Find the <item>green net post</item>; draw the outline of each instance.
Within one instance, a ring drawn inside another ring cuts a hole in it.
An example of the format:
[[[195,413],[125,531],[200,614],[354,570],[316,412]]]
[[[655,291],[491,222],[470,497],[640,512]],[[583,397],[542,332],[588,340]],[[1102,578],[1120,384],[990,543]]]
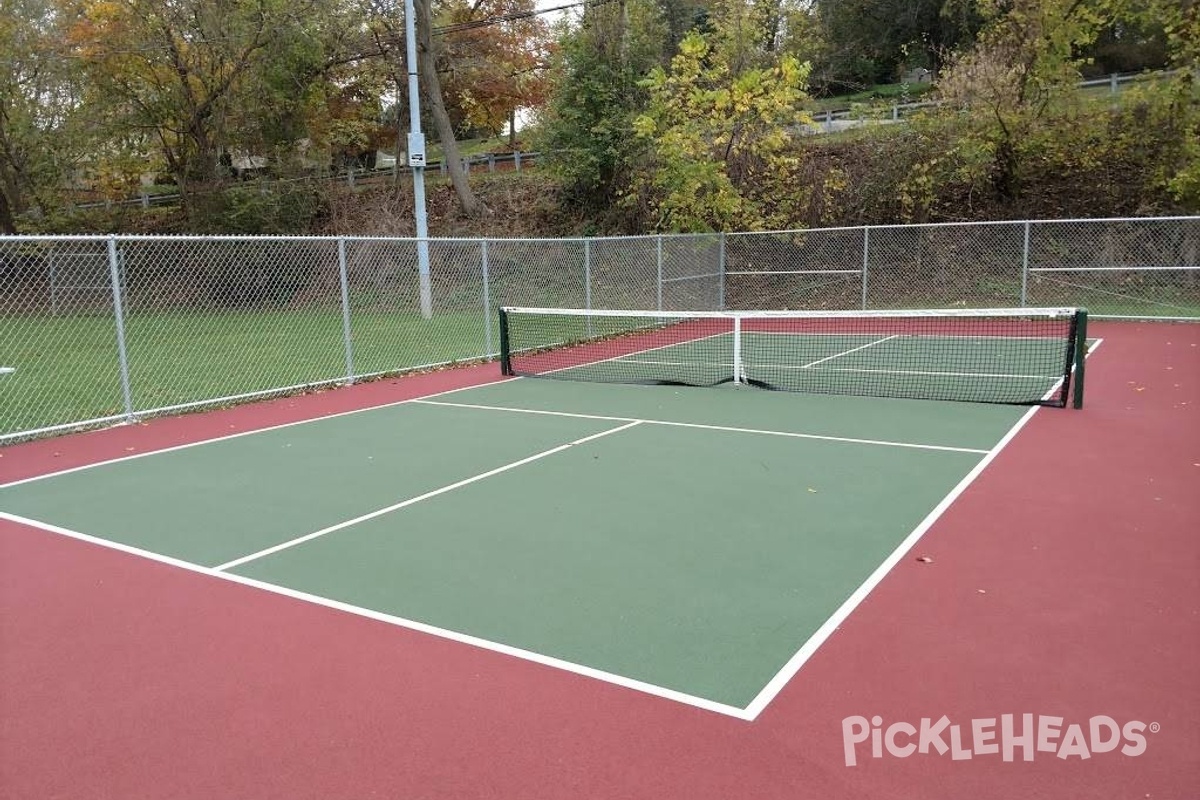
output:
[[[499,326],[500,348],[501,371],[503,375],[510,376],[513,374],[511,364],[509,341],[508,318],[506,309],[500,307],[499,312]]]
[[[1082,409],[1084,398],[1084,380],[1087,349],[1087,320],[1088,314],[1087,309],[1078,309],[1075,335],[1073,409]]]

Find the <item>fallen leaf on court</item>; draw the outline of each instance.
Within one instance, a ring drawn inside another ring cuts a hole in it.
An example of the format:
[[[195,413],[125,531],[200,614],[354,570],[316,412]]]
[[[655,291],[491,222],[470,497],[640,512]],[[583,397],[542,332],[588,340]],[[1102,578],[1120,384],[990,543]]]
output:
[[[986,590],[982,589],[977,589],[977,593],[982,594],[986,594]]]
[[[933,558],[927,555],[923,555],[916,558],[917,561],[921,563],[933,563]]]
[[[817,490],[811,487],[808,487],[807,491],[810,493],[817,493]]]

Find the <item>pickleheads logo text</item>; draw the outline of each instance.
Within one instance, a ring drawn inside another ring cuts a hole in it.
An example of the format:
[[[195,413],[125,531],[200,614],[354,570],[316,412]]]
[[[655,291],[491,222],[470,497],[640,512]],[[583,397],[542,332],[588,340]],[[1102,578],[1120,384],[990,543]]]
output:
[[[1145,752],[1147,745],[1146,733],[1157,733],[1160,725],[1133,720],[1121,724],[1109,716],[1097,715],[1084,722],[1074,722],[1064,725],[1064,717],[1026,713],[1020,715],[1004,714],[997,718],[973,719],[962,725],[953,722],[945,715],[938,719],[922,718],[917,725],[902,721],[893,722],[885,726],[882,717],[851,716],[842,720],[842,735],[846,766],[853,767],[869,748],[871,758],[881,759],[885,754],[898,758],[906,758],[915,754],[948,756],[953,760],[969,760],[974,758],[999,756],[1004,761],[1035,761],[1035,754],[1044,753],[1064,760],[1076,757],[1084,761],[1094,755],[1119,751],[1123,756],[1136,757]]]

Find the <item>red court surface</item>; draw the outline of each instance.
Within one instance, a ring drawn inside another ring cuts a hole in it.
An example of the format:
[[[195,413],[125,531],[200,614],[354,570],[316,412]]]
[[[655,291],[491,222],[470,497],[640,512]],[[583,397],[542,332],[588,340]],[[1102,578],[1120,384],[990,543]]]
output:
[[[753,723],[734,719],[506,656],[208,577],[0,519],[0,796],[16,798],[790,798],[971,798],[1192,798],[1200,785],[1200,408],[1200,325],[1095,323],[1090,333],[1105,340],[1090,361],[1085,410],[1041,409]],[[177,444],[436,392],[500,377],[490,364],[1,448],[0,483]],[[1064,745],[1069,728],[1103,715],[1145,737],[1141,754],[1033,752],[1033,761],[987,753],[872,757],[869,739],[856,747],[854,767],[846,764],[842,720],[858,716],[890,724],[948,717],[972,748],[972,719],[997,730],[1003,714],[1063,718],[1054,745]]]

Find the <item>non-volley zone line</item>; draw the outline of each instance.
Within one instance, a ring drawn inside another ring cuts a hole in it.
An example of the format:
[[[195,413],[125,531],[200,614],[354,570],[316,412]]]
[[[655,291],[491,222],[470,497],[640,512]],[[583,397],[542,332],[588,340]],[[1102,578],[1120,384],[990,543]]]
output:
[[[824,441],[849,444],[892,447],[983,455],[990,451],[984,449],[970,448],[909,442],[843,437],[819,434],[684,422],[669,420],[591,414],[553,410],[431,400],[413,400],[413,403],[471,409],[486,411],[531,414],[605,421],[633,423],[738,433]]]
[[[813,369],[812,365],[806,365],[742,361],[742,366],[768,369],[813,371],[818,372],[845,372],[947,377],[1014,379],[1041,380],[1060,380],[1062,375],[1046,375],[937,371],[835,367],[823,367],[819,369]],[[620,359],[621,363],[628,363],[663,366],[695,368],[716,367],[732,369],[733,363],[648,360],[628,358]]]

